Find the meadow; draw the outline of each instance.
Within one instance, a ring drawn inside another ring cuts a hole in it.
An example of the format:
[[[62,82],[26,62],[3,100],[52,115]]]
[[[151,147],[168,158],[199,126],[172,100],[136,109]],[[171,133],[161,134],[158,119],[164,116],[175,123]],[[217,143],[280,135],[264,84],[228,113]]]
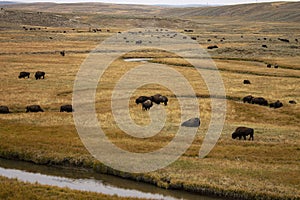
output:
[[[190,16],[186,20],[174,18],[174,22],[168,25],[168,19],[163,17],[159,20],[151,15],[148,19],[155,26],[172,29],[196,38],[199,45],[205,49],[210,45],[217,45],[219,49],[207,50],[218,68],[223,80],[226,91],[226,104],[227,108],[226,119],[221,136],[213,150],[203,159],[199,159],[198,154],[210,121],[211,109],[208,90],[203,80],[195,75],[195,69],[183,59],[171,53],[151,50],[129,52],[115,60],[109,67],[98,84],[96,99],[97,116],[102,128],[113,143],[122,149],[133,152],[149,152],[163,147],[171,141],[180,126],[180,108],[175,95],[165,87],[155,84],[150,84],[137,89],[131,98],[129,106],[130,115],[137,124],[146,125],[150,120],[148,112],[142,111],[141,106],[135,104],[135,98],[141,95],[151,95],[160,93],[169,97],[169,105],[163,107],[167,114],[165,126],[161,132],[155,136],[147,139],[139,139],[129,136],[117,127],[112,114],[110,98],[116,82],[125,72],[141,64],[137,62],[126,62],[123,58],[154,58],[149,62],[167,65],[188,78],[198,97],[200,112],[201,124],[192,145],[178,160],[164,169],[142,174],[133,174],[117,171],[102,164],[90,155],[82,143],[77,133],[71,113],[59,113],[59,107],[64,104],[71,104],[75,77],[81,65],[91,51],[105,39],[136,25],[146,23],[140,18],[118,16],[111,18],[107,17],[93,27],[102,27],[111,31],[94,32],[84,23],[97,21],[97,15],[89,14],[82,14],[83,25],[75,28],[70,23],[68,28],[57,25],[46,26],[42,24],[29,26],[24,23],[7,23],[1,20],[0,43],[1,41],[0,104],[10,107],[11,114],[0,115],[0,154],[2,158],[23,160],[38,164],[67,166],[92,169],[100,173],[106,173],[131,179],[150,183],[166,189],[178,189],[240,199],[300,199],[300,133],[299,129],[300,119],[300,91],[299,87],[300,73],[300,45],[295,39],[300,39],[299,22],[272,22],[232,20],[222,18],[200,17]],[[282,108],[276,109],[242,102],[242,97],[249,95],[265,97],[270,103],[279,100],[284,104]],[[231,139],[231,133],[239,126],[246,126],[255,129],[254,141]],[[25,113],[25,106],[38,103],[45,111],[44,113]],[[33,73],[39,70],[46,71],[45,79],[35,81]],[[32,72],[29,79],[17,79],[20,71]],[[269,64],[279,64],[279,69],[265,67]],[[281,42],[277,38],[288,38],[290,43]],[[242,84],[245,79],[251,80],[250,86]],[[23,26],[36,28],[36,30],[24,30]],[[183,32],[187,29],[193,29],[192,33]],[[8,180],[12,184],[20,184],[13,180]],[[62,50],[66,52],[65,56],[59,55]],[[288,104],[292,99],[298,104]],[[1,191],[9,187],[5,184]],[[92,198],[93,194],[83,194],[88,196]],[[262,48],[263,43],[269,48]],[[2,177],[1,182],[8,182]]]

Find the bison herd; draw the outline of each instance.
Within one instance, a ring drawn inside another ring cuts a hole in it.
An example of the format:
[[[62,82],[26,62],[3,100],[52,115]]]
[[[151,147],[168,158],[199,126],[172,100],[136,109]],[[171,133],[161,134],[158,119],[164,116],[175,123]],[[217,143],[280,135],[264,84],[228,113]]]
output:
[[[165,107],[166,106],[168,102],[168,98],[165,96],[163,96],[159,94],[155,94],[155,95],[148,97],[150,96],[141,96],[137,98],[135,102],[136,102],[137,105],[141,103],[142,105],[142,110],[149,110],[153,105],[153,101],[156,104],[164,103]]]
[[[36,73],[35,71],[35,79],[37,80],[43,78],[44,80],[45,76],[45,72],[41,71],[37,71]],[[18,78],[27,78],[25,77],[30,78],[30,72],[28,72],[22,71],[21,73],[20,71]]]
[[[264,106],[268,106],[272,108],[279,108],[283,106],[283,103],[282,102],[278,100],[275,102],[269,104],[267,100],[265,98],[261,97],[254,97],[251,95],[247,95],[249,96],[246,96],[242,99],[244,103],[255,104],[261,105]],[[292,100],[292,101],[289,102],[295,102],[296,104],[296,102]]]
[[[35,112],[33,113],[40,112],[44,112],[44,111],[41,107],[40,105],[28,105],[30,106],[26,106],[25,111],[26,113],[31,112]],[[73,112],[74,110],[73,111],[72,105],[66,104],[68,105],[64,105],[60,106],[60,112]],[[0,114],[5,114],[12,113],[8,110],[10,109],[6,106],[0,106]]]

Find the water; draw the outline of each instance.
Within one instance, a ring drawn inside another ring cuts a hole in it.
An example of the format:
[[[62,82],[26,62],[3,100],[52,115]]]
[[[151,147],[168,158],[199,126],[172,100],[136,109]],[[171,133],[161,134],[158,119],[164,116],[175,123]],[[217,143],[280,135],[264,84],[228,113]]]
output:
[[[127,58],[129,59],[124,59],[124,61],[129,62],[146,62],[150,60],[152,60],[152,58]]]
[[[16,178],[20,181],[34,183],[39,183],[43,185],[48,185],[61,187],[65,187],[76,190],[85,191],[96,192],[109,195],[116,195],[122,197],[134,197],[154,199],[175,200],[179,199],[196,200],[215,200],[221,198],[215,198],[203,196],[183,191],[167,190],[161,189],[152,185],[119,178],[114,176],[106,175],[81,170],[60,168],[37,165],[25,162],[0,159],[0,176],[11,178]]]

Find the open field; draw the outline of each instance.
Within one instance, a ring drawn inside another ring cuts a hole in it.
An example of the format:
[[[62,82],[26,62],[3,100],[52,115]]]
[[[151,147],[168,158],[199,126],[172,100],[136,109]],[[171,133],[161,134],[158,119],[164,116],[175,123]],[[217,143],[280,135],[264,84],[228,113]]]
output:
[[[0,34],[1,49],[0,54],[1,65],[0,78],[0,105],[7,105],[12,113],[0,116],[0,157],[21,160],[42,164],[92,168],[96,171],[150,183],[164,188],[194,191],[204,194],[212,194],[241,199],[300,199],[300,85],[300,43],[295,40],[300,40],[300,24],[292,20],[265,20],[243,21],[246,19],[194,16],[187,9],[185,15],[178,17],[179,10],[175,9],[171,18],[162,15],[160,10],[148,8],[150,14],[143,17],[134,15],[140,8],[135,11],[122,12],[117,9],[114,17],[105,13],[96,14],[79,10],[76,14],[56,9],[59,14],[52,12],[38,13],[39,7],[26,7],[32,12],[15,10],[19,7],[1,9]],[[129,136],[119,129],[114,120],[111,109],[111,95],[115,84],[122,75],[140,64],[136,62],[125,62],[123,58],[153,58],[150,63],[165,64],[184,75],[190,82],[196,92],[200,106],[201,125],[192,146],[174,163],[163,169],[145,174],[130,174],[116,171],[101,164],[88,153],[77,134],[72,114],[59,112],[59,106],[72,103],[73,84],[78,70],[90,51],[108,37],[133,27],[145,27],[146,25],[167,28],[183,33],[185,28],[194,30],[186,35],[196,37],[198,44],[205,48],[210,45],[218,45],[218,49],[208,50],[222,76],[226,91],[227,109],[225,125],[218,143],[206,158],[198,159],[198,153],[210,121],[211,111],[209,93],[203,80],[195,75],[195,70],[184,60],[170,53],[152,50],[130,52],[115,60],[104,74],[98,85],[96,99],[97,116],[103,129],[110,140],[122,149],[133,152],[148,152],[161,148],[170,142],[180,126],[180,111],[178,102],[172,92],[164,87],[154,84],[144,86],[135,91],[129,104],[131,117],[138,124],[144,125],[150,122],[148,113],[141,110],[140,105],[136,106],[134,101],[138,96],[160,93],[169,97],[169,105],[165,107],[167,117],[165,126],[161,132],[155,136],[147,139],[139,139]],[[249,94],[266,98],[270,102],[281,101],[284,106],[278,109],[243,103],[242,98]],[[233,140],[230,135],[239,125],[255,128],[254,141]],[[38,103],[46,111],[43,113],[25,113],[25,106]],[[33,73],[39,70],[46,71],[45,80],[35,80]],[[32,76],[28,79],[18,79],[19,71],[30,71]],[[266,68],[267,64],[278,64],[279,68]],[[299,3],[284,6],[285,10],[290,7],[295,8]],[[243,85],[243,79],[249,79],[252,84]],[[287,38],[290,42],[282,42],[277,38]],[[103,30],[95,32],[91,30],[95,27]],[[295,100],[298,104],[289,104],[289,100]],[[63,50],[67,53],[64,57],[59,54]],[[20,184],[10,179],[10,184]],[[23,27],[35,29],[26,31]],[[20,18],[11,16],[22,16],[28,16]],[[0,181],[8,182],[1,177]],[[39,14],[44,17],[36,18]],[[172,11],[168,9],[169,16]],[[261,46],[267,45],[268,49]]]

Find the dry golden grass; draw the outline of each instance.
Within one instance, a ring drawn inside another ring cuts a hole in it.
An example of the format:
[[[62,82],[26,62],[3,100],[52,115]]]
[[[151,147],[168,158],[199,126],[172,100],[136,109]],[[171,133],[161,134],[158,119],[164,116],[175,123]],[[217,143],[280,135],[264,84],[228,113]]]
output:
[[[15,179],[11,179],[0,177],[1,188],[0,193],[0,198],[8,200],[29,199],[41,199],[39,200],[46,199],[72,199],[72,200],[76,199],[80,200],[81,199],[90,199],[105,200],[109,199],[114,200],[114,199],[123,200],[127,200],[142,199],[140,198],[127,198],[101,194],[89,192],[84,192],[76,191],[65,188],[54,187],[48,186],[43,186],[39,184],[33,184],[20,182]]]
[[[300,76],[298,63],[300,55],[292,51],[288,45],[277,42],[273,48],[280,48],[275,55],[266,56],[270,53],[260,49],[261,43],[256,37],[263,38],[267,33],[269,38],[276,38],[283,33],[278,31],[280,26],[284,28],[285,24],[276,24],[274,28],[275,32],[269,31],[273,26],[265,23],[257,24],[249,23],[249,27],[241,27],[250,34],[245,34],[245,40],[240,39],[241,33],[232,33],[233,24],[213,21],[207,28],[200,28],[193,35],[202,34],[198,40],[204,47],[210,44],[205,41],[216,35],[215,28],[219,36],[229,38],[223,43],[218,44],[221,49],[210,51],[221,74],[225,85],[227,97],[227,113],[225,125],[220,139],[211,153],[204,160],[197,157],[209,123],[211,109],[206,86],[202,79],[195,75],[195,69],[187,66],[185,61],[171,54],[156,52],[131,52],[123,57],[154,57],[153,62],[167,64],[187,77],[199,97],[201,124],[194,142],[185,154],[176,162],[164,169],[144,175],[144,180],[162,187],[183,189],[200,192],[205,187],[213,193],[232,196],[236,194],[243,198],[300,198],[300,170],[299,166],[300,150],[300,134],[299,130],[300,118],[299,106],[300,100],[299,82]],[[97,169],[97,162],[85,149],[78,136],[70,113],[59,113],[59,105],[71,103],[73,84],[77,71],[89,51],[111,34],[105,33],[76,32],[58,33],[40,31],[28,32],[17,30],[2,30],[0,34],[1,49],[0,56],[2,69],[0,73],[0,105],[7,105],[13,113],[6,115],[0,115],[0,157],[19,159],[44,164],[65,164],[66,161],[73,166],[82,166]],[[179,105],[173,93],[164,87],[153,84],[142,87],[135,91],[129,104],[131,117],[138,124],[144,125],[150,122],[148,112],[141,111],[141,105],[135,105],[134,99],[141,95],[163,94],[169,97],[169,105],[165,107],[167,118],[164,129],[156,136],[146,139],[136,139],[122,132],[115,123],[111,111],[111,94],[117,80],[127,71],[137,66],[139,63],[125,62],[121,57],[110,66],[99,83],[96,100],[96,106],[101,126],[112,142],[126,150],[134,152],[146,152],[159,149],[172,140],[180,124],[179,118],[180,114]],[[248,94],[265,97],[269,101],[281,100],[285,106],[278,109],[243,103],[239,100]],[[231,134],[237,126],[249,126],[255,129],[255,141],[240,141],[231,139]],[[46,71],[45,80],[35,80],[32,73],[30,79],[17,79],[19,71],[28,71],[33,73],[38,70]],[[45,109],[45,113],[24,113],[26,105],[39,104]],[[266,68],[266,63],[277,63],[282,66],[278,69]],[[250,79],[252,85],[242,85],[243,79]],[[290,34],[294,33],[293,25],[287,24],[286,30],[291,30]],[[288,100],[295,100],[299,103],[295,105],[288,104]],[[66,57],[58,55],[61,50],[66,50]],[[61,31],[65,29],[52,27],[50,31]],[[241,54],[236,53],[236,49],[242,50]],[[131,178],[138,179],[134,173]],[[252,52],[248,57],[246,52]],[[50,41],[49,36],[55,38]],[[100,167],[101,172],[106,171]]]

